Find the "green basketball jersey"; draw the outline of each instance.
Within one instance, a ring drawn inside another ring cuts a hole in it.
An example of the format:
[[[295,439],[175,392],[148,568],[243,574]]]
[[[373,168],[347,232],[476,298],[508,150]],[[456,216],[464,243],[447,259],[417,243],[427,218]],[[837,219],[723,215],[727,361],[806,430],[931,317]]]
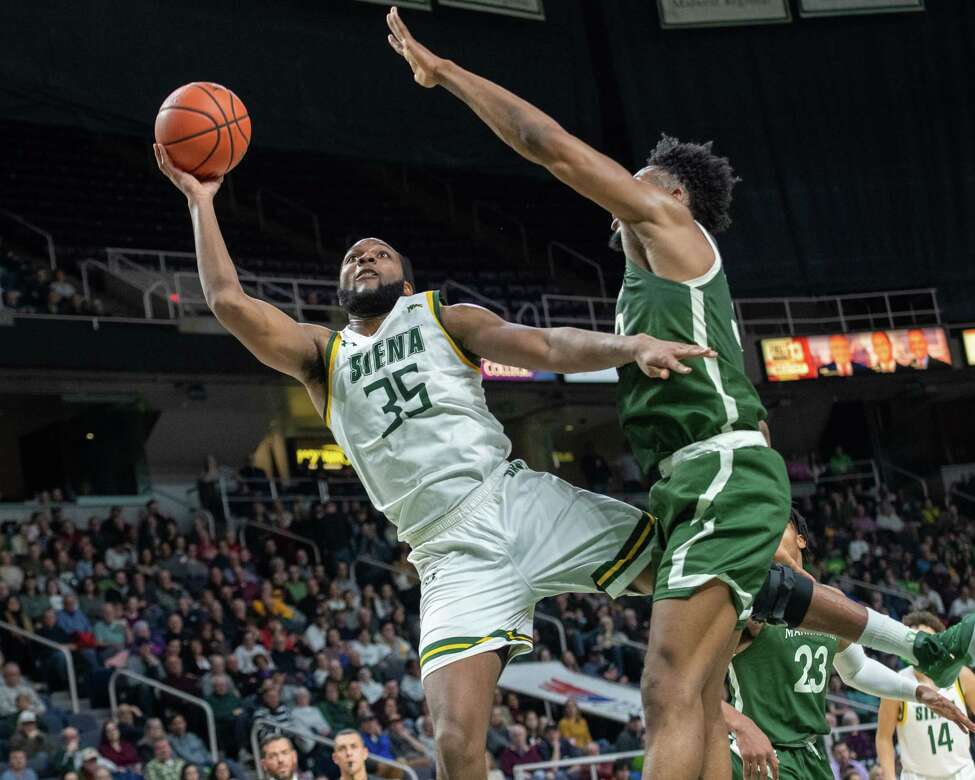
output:
[[[830,731],[825,718],[827,692],[838,641],[831,635],[766,625],[752,643],[734,657],[729,668],[729,679],[733,705],[756,723],[775,746],[798,746]]]
[[[693,370],[689,375],[672,374],[667,381],[647,378],[634,363],[619,368],[618,403],[621,425],[644,471],[681,448],[723,433],[741,430],[754,431],[767,415],[756,390],[745,373],[743,354],[729,288],[717,247],[708,233],[701,228],[714,250],[715,260],[711,269],[702,277],[682,283],[661,278],[627,258],[623,282],[616,306],[616,332],[628,335],[646,333],[657,338],[712,347],[719,357],[686,361]]]

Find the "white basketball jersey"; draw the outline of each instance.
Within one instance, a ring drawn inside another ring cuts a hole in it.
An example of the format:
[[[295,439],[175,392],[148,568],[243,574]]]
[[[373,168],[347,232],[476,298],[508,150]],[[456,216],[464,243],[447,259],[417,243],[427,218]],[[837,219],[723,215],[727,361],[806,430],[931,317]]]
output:
[[[975,768],[971,757],[969,735],[958,726],[919,703],[901,702],[896,730],[901,759],[904,771],[917,775],[936,778],[952,776],[964,768]],[[956,704],[962,712],[967,712],[965,703],[958,681],[953,686],[939,690],[941,694]],[[916,681],[914,669],[910,667],[900,671],[900,674]]]
[[[332,335],[326,350],[325,422],[352,463],[374,506],[397,526],[399,538],[407,541],[426,525],[453,509],[509,456],[511,445],[499,421],[488,410],[481,381],[479,359],[464,350],[447,332],[441,323],[439,293],[428,292],[400,298],[375,334],[366,337],[347,328]]]

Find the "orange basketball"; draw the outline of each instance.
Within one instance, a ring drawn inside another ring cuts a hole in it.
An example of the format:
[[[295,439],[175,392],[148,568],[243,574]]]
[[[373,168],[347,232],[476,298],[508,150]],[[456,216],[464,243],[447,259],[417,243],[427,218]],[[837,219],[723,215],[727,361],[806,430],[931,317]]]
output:
[[[164,146],[177,167],[202,179],[219,177],[226,174],[239,164],[249,145],[251,134],[251,122],[245,106],[232,91],[218,84],[207,82],[193,82],[180,87],[167,97],[157,114],[154,131],[156,142]]]

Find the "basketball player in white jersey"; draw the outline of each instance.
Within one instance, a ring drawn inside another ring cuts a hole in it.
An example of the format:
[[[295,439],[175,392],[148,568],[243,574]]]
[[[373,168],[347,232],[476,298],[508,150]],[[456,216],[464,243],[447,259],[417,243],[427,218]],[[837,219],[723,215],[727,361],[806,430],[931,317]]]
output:
[[[386,242],[375,238],[361,239],[346,252],[340,273],[339,301],[351,320],[342,332],[295,321],[273,306],[244,293],[223,240],[212,203],[221,180],[203,182],[173,167],[163,147],[155,146],[158,166],[187,197],[194,229],[199,272],[206,301],[220,322],[263,363],[304,383],[317,410],[353,464],[375,507],[396,524],[399,538],[412,546],[411,558],[421,577],[421,675],[435,724],[440,780],[477,780],[486,776],[483,754],[494,691],[504,662],[532,650],[534,606],[541,598],[567,592],[604,592],[615,598],[627,590],[648,593],[652,517],[629,505],[573,487],[551,475],[529,470],[523,461],[508,461],[511,444],[485,402],[478,355],[507,365],[565,373],[598,370],[635,363],[647,374],[665,381],[671,372],[689,373],[681,358],[714,357],[712,349],[660,341],[647,335],[619,336],[568,328],[540,329],[511,324],[479,306],[442,306],[437,292],[415,294],[408,262]]]
[[[878,760],[883,772],[883,780],[896,780],[893,736],[896,730],[902,768],[899,780],[975,780],[975,765],[971,755],[969,734],[953,722],[921,704],[883,698],[880,707],[876,740]],[[965,666],[953,684],[940,690],[940,694],[947,698],[963,711],[975,712],[975,673]],[[933,613],[923,611],[907,614],[903,623],[926,633],[938,633],[945,630],[944,624]],[[915,683],[935,687],[930,679],[914,667],[907,667],[899,673]]]

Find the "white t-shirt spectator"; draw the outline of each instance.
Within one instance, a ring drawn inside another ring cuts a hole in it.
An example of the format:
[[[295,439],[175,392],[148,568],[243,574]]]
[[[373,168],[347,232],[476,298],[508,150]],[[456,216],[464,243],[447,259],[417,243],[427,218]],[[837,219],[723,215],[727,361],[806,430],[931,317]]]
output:
[[[249,649],[242,644],[235,649],[234,655],[237,659],[240,673],[247,675],[255,673],[257,668],[253,660],[256,655],[265,655],[270,661],[270,656],[267,650],[259,643],[255,643],[253,647]]]
[[[75,286],[65,279],[60,281],[56,280],[51,282],[49,289],[55,292],[63,298],[68,299],[72,298],[76,292]]]
[[[899,516],[893,508],[889,512],[884,512],[882,509],[878,511],[876,522],[878,528],[895,533],[901,533],[904,529],[905,525],[903,520]]]
[[[377,681],[372,679],[365,681],[360,679],[360,688],[364,696],[371,706],[382,696],[383,690],[383,686]]]
[[[975,612],[975,598],[970,597],[966,599],[959,595],[952,603],[950,608],[949,617],[953,619],[958,618],[962,618],[966,615]]]
[[[316,706],[294,706],[291,711],[291,724],[297,729],[321,736],[328,736],[331,732],[331,726]],[[298,739],[302,752],[308,752],[313,749],[316,743],[311,740]]]
[[[365,644],[357,640],[353,640],[349,644],[350,649],[354,650],[359,656],[362,663],[366,666],[374,666],[380,663],[391,652],[390,648],[385,645],[379,644],[372,642]]]
[[[869,545],[867,541],[862,539],[854,539],[849,543],[848,550],[848,555],[852,562],[857,562],[865,555],[869,552]]]
[[[943,615],[945,611],[944,603],[939,593],[933,589],[929,589],[926,593],[921,593],[914,599],[913,608],[919,611],[927,610],[933,612],[938,615]]]
[[[315,623],[311,623],[306,629],[303,636],[303,640],[314,653],[320,652],[326,646],[326,634],[329,627],[321,628]]]

